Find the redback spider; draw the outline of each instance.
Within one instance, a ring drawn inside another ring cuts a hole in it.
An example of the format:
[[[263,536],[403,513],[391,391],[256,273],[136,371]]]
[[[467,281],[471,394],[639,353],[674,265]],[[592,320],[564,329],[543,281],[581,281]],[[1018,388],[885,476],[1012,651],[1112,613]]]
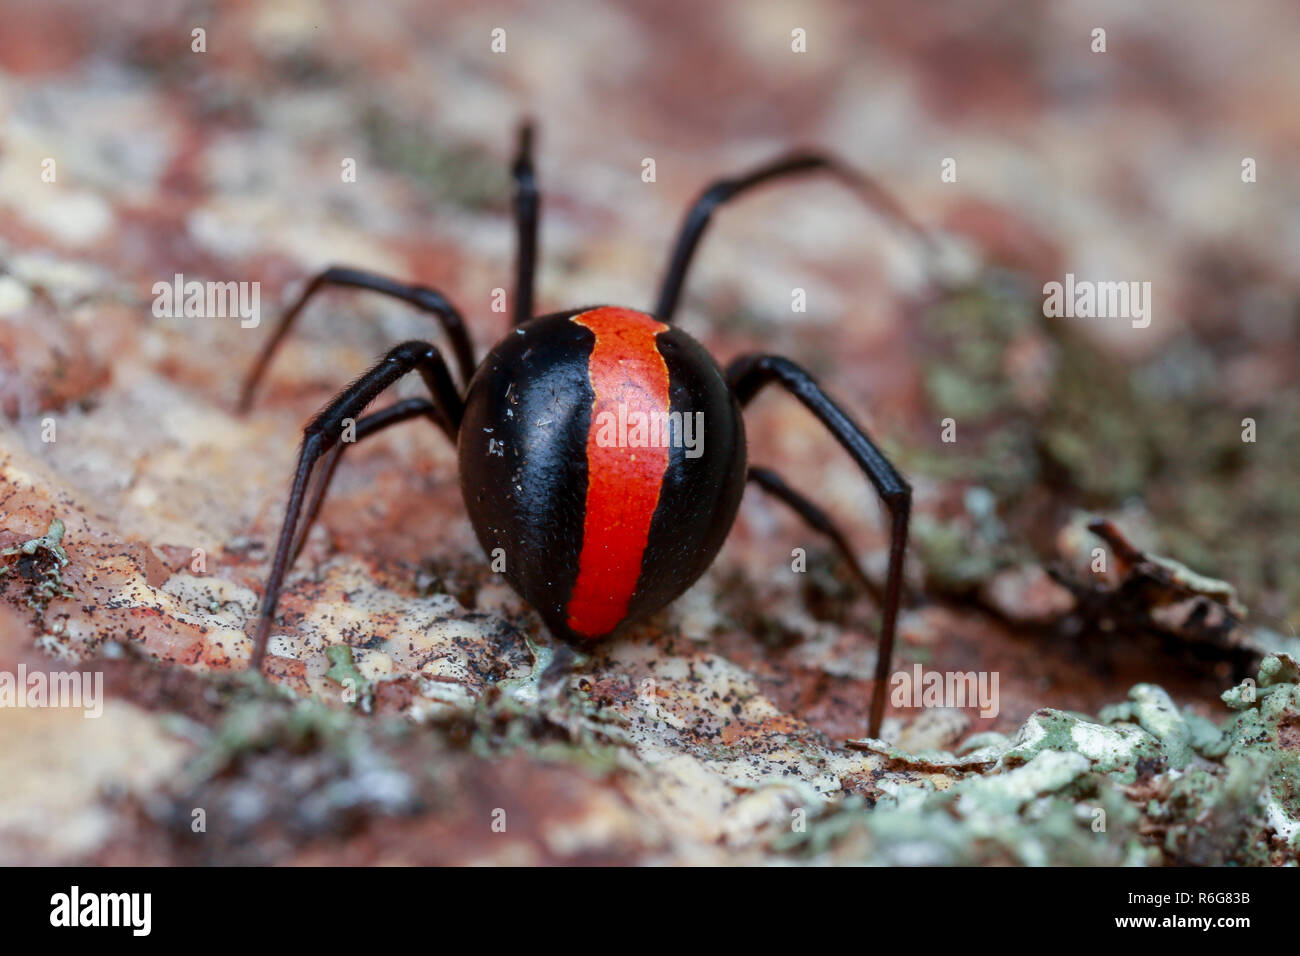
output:
[[[477,365],[461,314],[441,293],[348,268],[330,268],[314,277],[284,315],[243,385],[239,410],[246,411],[275,351],[312,295],[329,285],[383,292],[433,314],[447,336],[465,393],[462,398],[439,348],[424,341],[404,341],[338,395],[307,425],[256,629],[251,667],[260,670],[283,582],[320,507],[353,423],[355,442],[414,417],[428,418],[458,447],[462,497],[478,539],[487,553],[505,554],[505,578],[539,613],[553,634],[572,645],[598,640],[664,606],[695,582],[711,563],[733,524],[747,480],[785,503],[829,541],[881,606],[882,616],[868,734],[878,737],[895,635],[910,510],[910,487],[859,425],[798,364],[780,356],[756,353],[738,357],[723,370],[699,343],[671,324],[691,259],[716,207],[765,182],[805,173],[826,172],[853,188],[877,212],[925,237],[877,185],[828,156],[800,152],[710,185],[689,209],[678,235],[653,313],[609,306],[592,306],[532,317],[539,197],[532,162],[532,130],[523,125],[513,169],[517,246],[513,330]],[[848,452],[878,492],[889,513],[889,564],[883,592],[872,586],[841,531],[822,510],[768,469],[748,465],[742,408],[769,383],[783,387],[808,408]],[[432,397],[403,400],[361,418],[373,400],[410,371],[419,371]],[[698,423],[693,449],[682,439],[691,423]]]

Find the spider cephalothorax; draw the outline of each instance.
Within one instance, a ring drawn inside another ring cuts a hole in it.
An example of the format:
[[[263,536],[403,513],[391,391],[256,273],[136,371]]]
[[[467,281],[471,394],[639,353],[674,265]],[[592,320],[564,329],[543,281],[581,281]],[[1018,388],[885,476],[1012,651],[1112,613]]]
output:
[[[309,298],[326,285],[353,286],[393,295],[434,314],[447,334],[464,391],[458,388],[438,348],[422,341],[403,342],[336,398],[307,425],[254,640],[252,667],[261,666],[281,587],[321,504],[342,450],[383,428],[419,416],[434,422],[458,447],[462,496],[484,551],[504,559],[503,573],[558,637],[574,644],[601,638],[671,602],[708,568],[731,528],[747,480],[788,504],[833,543],[861,583],[878,596],[883,614],[868,734],[879,733],[900,597],[911,489],[857,424],[797,364],[775,355],[746,354],[722,369],[702,346],[671,323],[690,260],[716,206],[771,178],[816,171],[829,172],[853,186],[887,216],[915,228],[875,185],[827,157],[801,153],[709,186],[686,215],[653,313],[598,305],[535,318],[531,315],[539,200],[531,160],[531,130],[524,127],[514,170],[518,249],[513,329],[477,366],[462,317],[444,296],[433,290],[346,268],[331,268],[315,277],[282,319],[246,382],[240,404],[245,409],[276,348]],[[741,409],[766,384],[779,384],[805,405],[852,456],[884,500],[890,515],[889,566],[883,590],[872,587],[843,535],[824,513],[770,470],[748,465]],[[388,387],[413,370],[422,376],[432,397],[403,400],[366,416],[361,413]]]

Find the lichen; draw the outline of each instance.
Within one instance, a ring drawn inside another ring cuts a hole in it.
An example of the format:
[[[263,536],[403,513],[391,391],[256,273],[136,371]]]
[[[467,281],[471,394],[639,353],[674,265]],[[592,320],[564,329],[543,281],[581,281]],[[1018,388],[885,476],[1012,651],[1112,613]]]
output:
[[[1256,688],[1245,682],[1224,695],[1225,702],[1237,708],[1237,714],[1224,733],[1229,741],[1227,757],[1253,762],[1266,781],[1265,812],[1270,826],[1281,842],[1288,844],[1293,853],[1300,848],[1300,664],[1289,655],[1279,654],[1265,659],[1260,668]]]
[[[325,676],[337,682],[344,688],[346,702],[360,706],[364,710],[369,710],[373,702],[373,682],[363,676],[357,668],[351,647],[344,644],[336,644],[326,648],[325,654],[331,665]]]
[[[1164,689],[1147,683],[1133,687],[1127,701],[1107,706],[1097,718],[1044,708],[1034,713],[1012,738],[986,732],[969,738],[949,753],[908,755],[875,741],[857,742],[910,772],[882,787],[874,805],[860,795],[827,805],[801,828],[771,835],[771,849],[813,862],[986,865],[992,863],[1119,865],[1300,863],[1300,666],[1286,654],[1265,658],[1257,678],[1223,694],[1236,713],[1220,728],[1202,716],[1178,708]]]
[[[1040,292],[1021,274],[990,267],[968,285],[946,291],[923,309],[920,324],[932,347],[925,349],[924,381],[931,420],[954,419],[957,440],[928,448],[916,441],[906,451],[905,466],[933,478],[983,486],[996,494],[999,512],[1016,528],[1023,509],[1041,507],[1044,488],[1059,501],[1094,510],[1115,509],[1138,497],[1149,508],[1162,549],[1209,577],[1231,576],[1252,608],[1271,614],[1282,632],[1296,635],[1300,602],[1300,536],[1275,532],[1300,525],[1300,483],[1293,481],[1293,450],[1300,441],[1300,386],[1278,390],[1265,406],[1234,408],[1226,391],[1222,355],[1190,330],[1180,332],[1151,358],[1124,366],[1067,325],[1042,316]],[[919,521],[914,532],[934,584],[966,593],[973,578],[1024,560],[1022,534],[990,543],[970,521],[935,529]],[[1252,419],[1258,439],[1244,439],[1242,422]]]
[[[61,597],[73,597],[72,592],[63,584],[61,570],[70,563],[62,544],[65,527],[60,519],[53,517],[45,534],[13,546],[0,550],[0,558],[16,558],[0,567],[0,577],[5,577],[12,573],[27,582],[26,600],[28,606],[39,615],[51,600]]]

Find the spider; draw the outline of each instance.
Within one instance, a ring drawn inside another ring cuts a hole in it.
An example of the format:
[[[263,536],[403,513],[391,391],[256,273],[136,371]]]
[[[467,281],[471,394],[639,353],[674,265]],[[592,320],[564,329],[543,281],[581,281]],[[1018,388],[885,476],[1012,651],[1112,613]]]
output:
[[[505,558],[504,576],[564,644],[573,648],[605,637],[670,603],[707,570],[731,528],[747,482],[785,503],[829,542],[880,607],[882,616],[867,735],[879,736],[895,637],[911,503],[911,488],[863,429],[796,362],[773,354],[745,354],[722,368],[703,347],[672,323],[692,258],[716,208],[764,183],[808,173],[827,173],[850,187],[879,213],[925,238],[925,234],[877,184],[826,154],[796,151],[734,178],[720,178],[701,192],[683,220],[652,313],[601,305],[532,316],[540,197],[533,165],[533,126],[523,123],[512,169],[517,246],[512,330],[477,364],[463,318],[447,298],[433,289],[349,268],[331,267],[313,277],[280,320],[243,384],[238,408],[244,414],[280,343],[312,296],[326,287],[354,287],[393,296],[433,315],[447,337],[463,389],[458,389],[440,348],[423,340],[402,342],[339,394],[306,425],[255,633],[250,668],[260,671],[283,583],[320,508],[343,449],[395,424],[422,417],[436,425],[457,448],[463,501],[482,549]],[[748,464],[742,409],[768,384],[784,389],[805,405],[846,450],[882,499],[889,516],[889,563],[883,591],[862,570],[844,534],[825,512],[768,468]],[[431,396],[403,400],[362,417],[370,402],[412,370],[420,374]]]

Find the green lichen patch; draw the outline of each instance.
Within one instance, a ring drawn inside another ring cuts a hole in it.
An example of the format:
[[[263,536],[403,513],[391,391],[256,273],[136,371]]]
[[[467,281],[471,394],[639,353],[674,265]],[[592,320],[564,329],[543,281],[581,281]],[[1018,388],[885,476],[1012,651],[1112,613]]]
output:
[[[816,862],[986,865],[991,863],[1115,865],[1126,864],[1271,864],[1300,862],[1300,664],[1282,653],[1265,659],[1257,677],[1223,695],[1236,713],[1223,726],[1177,706],[1163,688],[1150,684],[1135,685],[1126,701],[1104,707],[1097,718],[1051,709],[1036,711],[1012,738],[986,733],[968,739],[952,753],[904,754],[875,741],[855,742],[886,760],[875,781],[876,801],[855,797],[828,806],[802,829],[772,836],[774,849]]]
[[[463,781],[505,772],[501,767],[557,765],[579,771],[584,780],[593,780],[629,765],[628,750],[617,743],[617,724],[578,689],[528,701],[495,685],[466,713],[444,714],[419,726],[403,718],[298,695],[255,674],[209,677],[204,691],[216,713],[201,720],[174,714],[166,718],[171,732],[195,744],[195,751],[175,780],[145,810],[171,833],[176,853],[195,853],[199,861],[219,858],[263,862],[315,838],[351,833],[380,818],[406,826],[431,809],[464,805]],[[355,679],[355,666],[338,653],[336,679]],[[200,818],[207,830],[194,829]]]
[[[357,668],[354,660],[352,648],[344,643],[327,647],[325,654],[331,665],[325,676],[340,684],[344,691],[344,700],[349,703],[358,705],[364,710],[369,710],[373,703],[374,685],[372,681],[364,677]]]
[[[869,808],[862,799],[851,799],[809,822],[805,831],[786,833],[774,839],[774,848],[814,862],[863,862],[887,865],[1046,865],[1119,865],[1152,862],[1153,854],[1142,845],[1138,828],[1140,815],[1113,782],[1092,771],[1089,759],[1077,753],[1045,750],[1024,764],[987,775],[973,775],[942,789],[930,783],[920,788],[899,788]]]
[[[1300,848],[1300,664],[1287,654],[1278,654],[1265,659],[1260,668],[1257,687],[1245,682],[1224,695],[1225,701],[1238,712],[1224,732],[1229,741],[1226,759],[1237,758],[1257,768],[1266,783],[1264,810],[1269,825],[1279,842],[1288,846],[1293,854]]]
[[[69,559],[62,545],[65,526],[59,518],[53,518],[45,534],[13,546],[0,550],[0,559],[10,559],[0,565],[0,581],[23,581],[26,605],[39,615],[52,599],[63,597],[73,597],[72,593],[64,584],[61,577],[62,569],[68,565]]]
[[[1268,848],[1267,820],[1260,805],[1267,771],[1260,760],[1233,756],[1225,760],[1221,768],[1195,767],[1180,777],[1161,780],[1144,810],[1147,828],[1167,862],[1176,865],[1266,865],[1272,861]]]
[[[1296,634],[1300,619],[1300,536],[1276,532],[1300,526],[1300,484],[1293,479],[1293,450],[1300,441],[1300,385],[1275,391],[1266,404],[1234,406],[1223,369],[1225,349],[1200,340],[1194,330],[1182,331],[1152,356],[1127,365],[1095,346],[1071,324],[1043,318],[1041,290],[1022,275],[991,267],[965,287],[948,290],[924,308],[917,323],[924,337],[926,421],[954,420],[956,441],[909,446],[904,464],[910,470],[945,481],[986,488],[996,496],[997,512],[1012,533],[992,541],[976,523],[961,518],[931,527],[919,519],[913,533],[934,585],[966,594],[975,580],[1025,560],[1024,548],[1036,548],[1038,560],[1050,559],[1045,539],[1031,540],[1049,497],[1058,507],[1112,510],[1139,499],[1149,511],[1163,549],[1210,579],[1231,575],[1252,608],[1270,614],[1280,632]],[[1245,420],[1252,422],[1253,439],[1245,438]]]
[[[1139,684],[1130,690],[1130,701],[1101,709],[1101,719],[1108,723],[1127,721],[1134,723],[1159,742],[1162,755],[1168,762],[1171,769],[1180,770],[1188,765],[1193,755],[1193,730],[1186,716],[1179,711],[1167,693],[1157,685]],[[1203,726],[1197,727],[1202,735],[1198,738],[1206,747],[1217,741],[1219,735],[1210,736]]]
[[[1158,741],[1140,727],[1123,723],[1108,725],[1084,719],[1080,716],[1051,709],[1043,709],[1030,716],[1009,749],[1001,756],[1003,766],[1014,766],[1030,761],[1047,752],[1076,754],[1086,759],[1094,770],[1113,776],[1119,782],[1132,784],[1142,772],[1150,772],[1165,765],[1167,760]]]

